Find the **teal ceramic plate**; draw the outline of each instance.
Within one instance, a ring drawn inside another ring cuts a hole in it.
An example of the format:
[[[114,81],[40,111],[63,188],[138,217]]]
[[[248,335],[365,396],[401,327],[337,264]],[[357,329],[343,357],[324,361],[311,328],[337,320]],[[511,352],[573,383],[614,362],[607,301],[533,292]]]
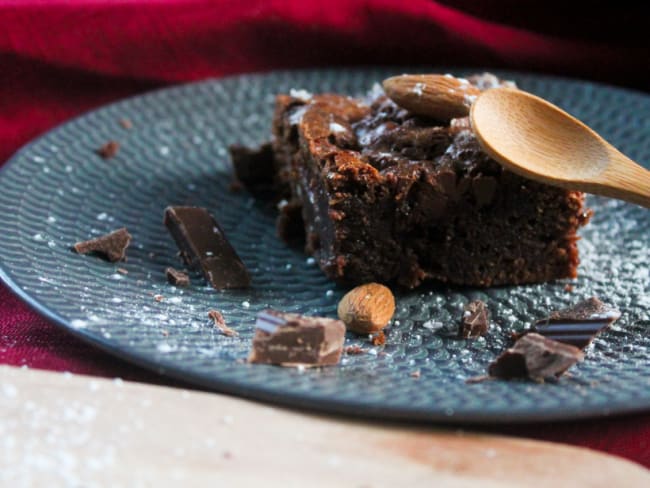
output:
[[[278,72],[213,80],[159,91],[116,103],[68,122],[21,149],[0,173],[0,277],[32,307],[78,337],[135,364],[212,389],[256,399],[316,410],[385,418],[453,422],[505,422],[564,419],[638,411],[650,408],[650,280],[649,275],[650,211],[614,200],[588,198],[596,217],[583,231],[581,275],[569,293],[564,282],[483,290],[430,286],[397,296],[397,311],[383,348],[370,347],[366,354],[344,357],[339,367],[304,370],[246,364],[256,312],[267,307],[332,317],[344,290],[329,282],[307,256],[282,244],[275,235],[273,210],[247,193],[231,193],[227,146],[235,142],[254,145],[268,137],[274,94],[294,88],[360,94],[385,77],[405,70],[379,69]],[[511,330],[519,330],[551,311],[593,294],[622,310],[623,316],[613,328],[596,339],[585,360],[557,383],[540,384],[496,381],[467,385],[465,379],[485,373],[488,363],[506,347]],[[163,209],[169,204],[206,206],[216,215],[253,276],[253,288],[243,291],[213,291],[195,274],[190,288],[179,289],[165,283],[164,268],[177,264],[176,247],[162,224]],[[594,127],[629,156],[647,165],[650,161],[650,96],[584,82],[502,72],[523,88],[550,99]],[[72,243],[104,233],[125,225],[133,236],[127,262],[117,265],[69,251]],[[488,302],[495,326],[487,338],[471,342],[454,338],[462,304],[476,297]],[[207,316],[208,309],[219,309],[240,335],[231,339],[217,333]],[[122,145],[116,157],[104,161],[93,151],[112,138]],[[368,347],[364,338],[349,336],[346,342]],[[118,123],[125,118],[133,122],[130,131]]]

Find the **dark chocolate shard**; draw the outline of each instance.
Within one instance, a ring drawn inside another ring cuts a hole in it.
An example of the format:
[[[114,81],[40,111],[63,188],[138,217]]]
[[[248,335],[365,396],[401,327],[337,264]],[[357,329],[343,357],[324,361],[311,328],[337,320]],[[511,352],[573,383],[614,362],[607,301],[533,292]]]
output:
[[[114,157],[117,153],[121,145],[116,141],[112,140],[106,143],[96,150],[96,153],[104,159],[108,159]]]
[[[504,352],[494,361],[489,365],[488,372],[490,376],[504,379],[527,378],[537,381],[543,381],[548,378],[559,377],[568,369],[576,363],[583,360],[584,356],[583,352],[576,347],[549,339],[536,333],[532,332],[520,337],[515,344]]]
[[[489,316],[487,306],[482,300],[474,300],[465,306],[460,326],[459,335],[463,338],[476,338],[486,334],[489,328]]]
[[[73,247],[74,251],[80,254],[85,254],[94,253],[103,257],[111,262],[115,262],[125,260],[125,252],[132,238],[125,227],[94,239],[78,242]]]
[[[204,208],[194,207],[170,207],[165,209],[164,222],[178,246],[185,263],[194,268],[202,271],[207,281],[216,289],[245,288],[250,285],[250,276],[247,269],[226,237],[222,229],[215,219]]]
[[[283,366],[296,367],[308,367],[333,365],[338,363],[342,354],[345,335],[345,325],[341,320],[319,317],[312,317],[291,313],[286,313],[273,310],[264,310],[257,315],[256,330],[249,359],[251,363],[275,364]]]
[[[190,282],[189,276],[186,272],[179,271],[171,267],[167,267],[165,272],[168,282],[173,285],[178,286],[189,286]]]
[[[553,312],[545,319],[537,321],[530,330],[550,339],[574,346],[583,349],[587,347],[597,335],[607,328],[621,316],[621,311],[605,304],[594,296],[569,308]]]

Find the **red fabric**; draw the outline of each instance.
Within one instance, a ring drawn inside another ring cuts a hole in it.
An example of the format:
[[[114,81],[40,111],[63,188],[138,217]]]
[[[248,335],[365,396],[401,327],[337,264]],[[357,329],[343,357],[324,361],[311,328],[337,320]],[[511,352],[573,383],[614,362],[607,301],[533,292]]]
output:
[[[21,145],[56,124],[101,104],[163,85],[233,73],[295,67],[372,64],[431,64],[484,67],[503,67],[592,79],[644,90],[650,89],[650,59],[643,6],[637,12],[627,4],[599,6],[597,2],[554,0],[521,2],[514,0],[450,0],[442,2],[419,0],[331,0],[327,2],[287,1],[127,0],[119,2],[96,0],[17,0],[0,3],[0,162],[6,160]],[[0,285],[0,363],[172,384],[168,380],[122,362],[84,344],[40,318]],[[501,427],[493,431],[586,446],[629,458],[650,467],[650,413],[613,419],[554,424]]]

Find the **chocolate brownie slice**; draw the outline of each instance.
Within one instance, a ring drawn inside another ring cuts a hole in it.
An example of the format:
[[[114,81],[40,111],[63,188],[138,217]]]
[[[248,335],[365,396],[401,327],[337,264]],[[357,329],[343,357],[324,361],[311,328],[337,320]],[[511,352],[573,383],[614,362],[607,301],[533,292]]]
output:
[[[414,115],[396,105],[377,87],[363,100],[335,94],[312,95],[302,91],[277,97],[273,125],[273,148],[277,185],[289,189],[288,210],[300,209],[306,237],[306,251],[314,256],[327,276],[343,283],[394,282],[412,289],[429,278],[460,285],[487,286],[540,282],[576,276],[578,257],[576,230],[588,221],[590,214],[583,206],[583,193],[556,188],[525,179],[504,169],[481,150],[466,118],[445,122]],[[502,83],[492,75],[485,74],[468,79],[481,90]],[[287,214],[281,213],[280,219],[286,228]]]

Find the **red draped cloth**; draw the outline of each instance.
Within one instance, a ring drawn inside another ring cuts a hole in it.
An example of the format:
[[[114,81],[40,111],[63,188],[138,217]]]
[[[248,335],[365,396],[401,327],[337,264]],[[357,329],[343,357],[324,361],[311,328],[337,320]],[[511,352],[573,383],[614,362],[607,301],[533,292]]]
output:
[[[0,3],[0,165],[27,141],[67,119],[108,102],[166,85],[228,74],[284,68],[389,64],[423,64],[485,68],[506,68],[588,79],[646,91],[650,90],[650,52],[646,25],[648,18],[642,6],[631,8],[629,2],[482,0],[433,1],[419,0],[332,0],[325,2],[292,1],[124,0],[6,0]],[[178,384],[123,362],[77,340],[34,313],[0,284],[0,363],[169,384]],[[620,455],[650,467],[650,413],[608,419],[492,428],[494,432],[569,443]]]

